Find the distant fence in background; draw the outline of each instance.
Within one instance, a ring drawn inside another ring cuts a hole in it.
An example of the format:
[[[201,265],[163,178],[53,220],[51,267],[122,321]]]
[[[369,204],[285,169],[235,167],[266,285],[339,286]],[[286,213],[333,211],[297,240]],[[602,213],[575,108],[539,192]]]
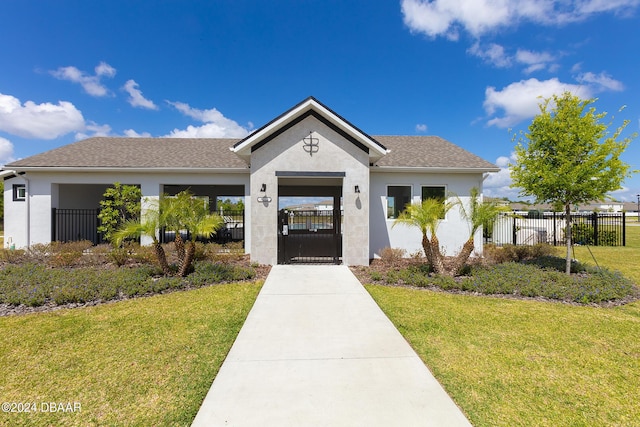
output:
[[[532,245],[540,243],[545,243],[557,246],[565,245],[566,215],[562,213],[533,211],[528,214],[504,213],[499,216],[494,223],[492,230],[487,230],[488,237],[487,241],[499,245],[509,244],[520,245]],[[593,212],[595,213],[579,213],[571,214],[572,228],[572,240],[574,244],[596,246],[626,246],[626,238],[625,213]]]
[[[227,211],[215,212],[222,217],[224,224],[217,232],[206,238],[198,238],[198,241],[205,242],[226,243],[244,241],[245,235],[245,218],[243,210],[239,210],[235,211]],[[160,230],[159,241],[162,243],[168,243],[174,241],[175,237],[175,232],[166,230]],[[186,231],[181,234],[184,240],[189,239],[190,235]]]

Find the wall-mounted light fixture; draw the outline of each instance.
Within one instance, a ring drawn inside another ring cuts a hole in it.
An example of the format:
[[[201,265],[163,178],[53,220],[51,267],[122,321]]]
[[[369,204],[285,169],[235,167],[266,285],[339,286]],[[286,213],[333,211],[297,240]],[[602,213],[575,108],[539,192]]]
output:
[[[359,195],[360,191],[359,185],[355,185],[354,191],[357,195],[358,193]]]
[[[264,195],[257,197],[257,201],[261,203],[269,203],[273,200],[271,199],[273,198],[266,196],[266,184],[264,183],[262,183],[260,188],[260,192]]]

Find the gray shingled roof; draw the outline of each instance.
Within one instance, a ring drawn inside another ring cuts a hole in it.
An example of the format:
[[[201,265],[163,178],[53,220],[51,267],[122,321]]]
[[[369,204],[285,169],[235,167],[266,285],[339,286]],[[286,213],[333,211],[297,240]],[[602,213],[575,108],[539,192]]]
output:
[[[4,167],[64,167],[93,168],[97,167],[112,168],[230,168],[248,169],[247,164],[228,149],[236,140],[225,139],[147,138],[94,137],[13,162]]]
[[[114,168],[215,168],[248,170],[247,164],[229,149],[239,139],[220,139],[144,138],[94,137],[39,154],[8,164],[5,168],[17,167]],[[496,166],[465,150],[439,137],[429,136],[373,136],[371,137],[392,151],[375,164],[380,167],[425,168],[476,168],[494,170]]]
[[[495,165],[444,139],[436,136],[374,136],[373,138],[385,146],[391,152],[374,164],[379,167],[436,168],[474,168],[494,170],[499,169]]]

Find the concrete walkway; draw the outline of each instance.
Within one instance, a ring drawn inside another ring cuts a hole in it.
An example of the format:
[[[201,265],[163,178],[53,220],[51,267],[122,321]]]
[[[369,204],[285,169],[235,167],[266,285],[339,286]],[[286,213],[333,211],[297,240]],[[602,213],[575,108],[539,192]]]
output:
[[[247,319],[193,422],[193,426],[368,426],[470,426],[469,422],[348,268],[344,266],[301,266],[274,266]]]

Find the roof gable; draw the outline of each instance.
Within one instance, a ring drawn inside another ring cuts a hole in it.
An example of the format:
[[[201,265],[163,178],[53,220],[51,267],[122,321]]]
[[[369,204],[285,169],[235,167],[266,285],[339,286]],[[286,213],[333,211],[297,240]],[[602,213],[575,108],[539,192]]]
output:
[[[385,156],[388,151],[383,145],[350,123],[314,98],[309,97],[251,134],[231,147],[231,151],[248,161],[252,152],[258,149],[299,122],[310,116],[314,117],[368,154],[372,163]]]

